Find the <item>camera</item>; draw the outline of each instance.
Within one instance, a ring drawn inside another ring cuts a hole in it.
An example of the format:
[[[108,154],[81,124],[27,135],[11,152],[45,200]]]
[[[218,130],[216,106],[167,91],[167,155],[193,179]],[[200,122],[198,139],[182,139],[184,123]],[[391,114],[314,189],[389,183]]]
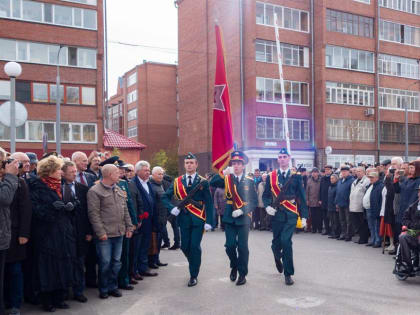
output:
[[[7,163],[8,164],[9,164],[13,162],[15,160],[10,158],[9,159],[2,161],[2,168],[5,168]],[[21,162],[19,162],[19,169],[23,168],[23,163]]]
[[[389,169],[389,172],[392,174],[394,174],[396,170],[397,169]]]

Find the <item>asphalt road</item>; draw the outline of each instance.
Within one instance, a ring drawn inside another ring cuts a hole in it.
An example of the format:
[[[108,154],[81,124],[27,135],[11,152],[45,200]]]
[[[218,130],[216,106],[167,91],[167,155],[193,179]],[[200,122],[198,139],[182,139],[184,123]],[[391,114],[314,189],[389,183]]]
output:
[[[84,305],[70,300],[71,310],[56,312],[60,314],[97,315],[166,314],[341,314],[420,314],[420,278],[412,279],[403,282],[396,279],[392,272],[394,261],[390,255],[382,255],[381,249],[375,249],[350,242],[332,240],[318,234],[294,234],[295,286],[286,287],[283,275],[279,275],[275,268],[271,250],[271,232],[251,231],[249,240],[250,256],[248,282],[244,286],[238,287],[228,279],[229,274],[228,259],[224,251],[224,233],[217,231],[205,234],[202,244],[203,252],[201,270],[197,287],[187,288],[187,282],[189,278],[186,260],[180,250],[174,251],[162,250],[161,261],[170,265],[159,269],[159,276],[155,278],[148,278],[138,284],[133,291],[125,291],[122,298],[99,299],[96,290],[90,288],[86,293],[90,301]],[[44,314],[38,307],[26,306],[22,309],[23,314]]]

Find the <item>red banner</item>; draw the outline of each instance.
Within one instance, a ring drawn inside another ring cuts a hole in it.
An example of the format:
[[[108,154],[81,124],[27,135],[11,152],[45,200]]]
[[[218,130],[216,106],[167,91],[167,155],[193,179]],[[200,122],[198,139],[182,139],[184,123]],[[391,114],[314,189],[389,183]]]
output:
[[[222,177],[222,171],[229,163],[230,159],[230,155],[233,151],[234,144],[233,141],[233,134],[230,104],[228,84],[226,74],[224,52],[222,36],[220,28],[217,24],[215,27],[217,49],[216,70],[215,79],[214,96],[213,119],[212,142],[212,163],[213,169],[219,173]]]

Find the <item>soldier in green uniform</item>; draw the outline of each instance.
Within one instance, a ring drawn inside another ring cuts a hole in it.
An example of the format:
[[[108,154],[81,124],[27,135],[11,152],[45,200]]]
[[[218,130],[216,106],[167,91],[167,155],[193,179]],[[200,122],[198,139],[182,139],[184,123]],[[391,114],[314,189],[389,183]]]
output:
[[[201,249],[200,245],[204,230],[208,231],[212,228],[213,222],[213,203],[209,188],[209,183],[202,177],[197,174],[198,160],[191,152],[185,157],[184,164],[186,174],[175,179],[174,181],[163,196],[162,201],[172,216],[178,216],[178,221],[181,233],[181,249],[187,258],[189,263],[190,279],[188,283],[189,288],[197,284],[197,279],[201,263]],[[189,203],[181,209],[174,206],[171,202],[172,197],[181,201],[185,199],[190,191],[194,189],[198,184],[201,188],[196,192],[192,198],[195,204]]]
[[[263,200],[266,211],[272,218],[272,228],[273,234],[272,249],[277,269],[281,274],[284,268],[285,284],[291,286],[294,282],[291,277],[294,273],[292,243],[292,235],[295,230],[299,213],[296,204],[296,199],[300,199],[300,215],[302,218],[302,228],[306,227],[306,220],[308,213],[301,174],[292,172],[289,166],[291,155],[284,147],[279,153],[278,158],[279,169],[272,171],[267,178],[266,184],[263,196]]]
[[[126,196],[126,200],[128,209],[133,226],[137,227],[138,221],[136,216],[136,212],[133,205],[130,193],[128,187],[128,182],[125,177],[125,164],[118,156],[114,156],[103,162],[103,165],[110,164],[114,164],[119,168],[120,172],[120,179],[117,184],[122,190]],[[121,261],[122,265],[118,275],[118,285],[120,289],[129,290],[133,290],[133,286],[130,285],[129,268],[129,239],[124,236],[121,257]]]
[[[235,285],[242,285],[246,283],[246,276],[248,272],[249,251],[248,246],[248,238],[251,219],[251,212],[257,207],[257,196],[253,179],[244,175],[245,166],[248,162],[247,156],[243,153],[239,151],[234,151],[231,155],[231,159],[230,164],[233,169],[233,174],[230,174],[229,168],[224,171],[225,178],[224,179],[219,175],[215,175],[212,179],[210,185],[216,187],[225,188],[225,193],[227,202],[222,221],[225,225],[225,229],[226,241],[225,245],[227,254],[230,260],[230,269],[231,267],[230,279],[232,282],[236,281],[238,271],[239,277]]]

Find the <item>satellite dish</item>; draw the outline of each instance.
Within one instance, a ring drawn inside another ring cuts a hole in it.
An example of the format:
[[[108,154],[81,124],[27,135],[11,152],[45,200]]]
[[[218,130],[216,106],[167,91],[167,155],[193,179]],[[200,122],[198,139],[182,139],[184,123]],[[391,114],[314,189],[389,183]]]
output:
[[[328,155],[332,153],[332,147],[331,146],[327,146],[325,149],[326,156],[327,155]]]
[[[16,117],[15,122],[16,120],[16,127],[20,127],[20,126],[24,125],[27,120],[28,116],[28,113],[26,108],[23,104],[19,102],[15,102],[15,107]],[[0,105],[0,123],[1,123],[9,128],[11,124],[10,113],[10,101],[8,101]]]

